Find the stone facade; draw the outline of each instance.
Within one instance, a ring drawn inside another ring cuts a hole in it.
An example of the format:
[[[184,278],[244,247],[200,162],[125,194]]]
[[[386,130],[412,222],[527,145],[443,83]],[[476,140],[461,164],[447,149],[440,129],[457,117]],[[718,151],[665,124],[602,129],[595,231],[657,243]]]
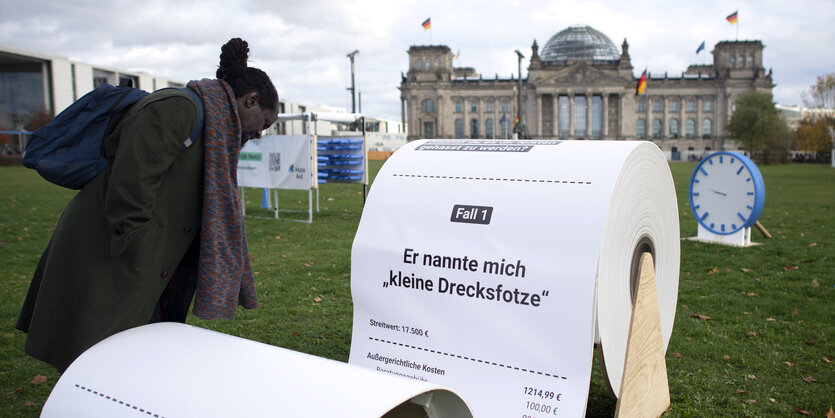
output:
[[[733,111],[733,101],[743,93],[754,90],[770,93],[773,85],[771,74],[763,69],[763,45],[761,41],[722,41],[714,46],[712,65],[692,65],[679,76],[649,74],[645,94],[635,95],[638,78],[634,75],[626,39],[619,49],[603,34],[587,26],[569,28],[553,36],[544,48],[541,57],[536,41],[532,44],[527,78],[522,80],[522,119],[529,137],[538,139],[557,138],[562,139],[651,140],[669,155],[688,150],[694,153],[722,149],[737,149],[737,144],[725,140],[725,127]],[[514,137],[518,81],[513,78],[483,78],[473,68],[453,68],[453,54],[447,46],[412,46],[409,50],[409,71],[401,77],[402,118],[409,126],[409,140],[424,138],[497,138]]]

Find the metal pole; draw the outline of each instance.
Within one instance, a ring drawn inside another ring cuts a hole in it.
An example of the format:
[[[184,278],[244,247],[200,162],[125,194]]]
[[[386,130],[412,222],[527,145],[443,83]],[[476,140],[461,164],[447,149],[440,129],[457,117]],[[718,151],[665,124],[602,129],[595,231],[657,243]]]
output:
[[[835,128],[834,128],[830,126],[829,129],[830,136],[831,140],[831,167],[835,169]]]
[[[355,75],[354,58],[359,52],[357,49],[352,52],[346,55],[350,59],[351,65],[351,86],[349,89],[352,95],[352,113],[356,113],[356,96],[355,79]]]
[[[408,133],[406,129],[407,124],[406,121],[406,102],[405,98],[401,96],[400,98],[401,104],[401,126],[398,130],[398,132],[401,132],[406,133],[408,139]]]
[[[274,208],[274,217],[275,219],[279,219],[279,202],[278,189],[273,189],[274,193],[273,194],[275,207]]]
[[[239,187],[240,191],[240,196],[241,208],[242,216],[246,216],[246,205],[245,192],[244,187]]]
[[[517,106],[518,117],[519,121],[517,127],[518,138],[522,139],[527,137],[527,130],[524,118],[524,112],[522,98],[522,84],[521,65],[524,55],[518,50],[514,50],[518,57],[518,77]]]
[[[522,99],[521,101],[522,94],[522,90],[521,63],[524,56],[519,50],[514,51],[518,57],[518,76],[517,83],[518,81],[517,98],[517,115],[520,126],[523,119],[522,114]]]

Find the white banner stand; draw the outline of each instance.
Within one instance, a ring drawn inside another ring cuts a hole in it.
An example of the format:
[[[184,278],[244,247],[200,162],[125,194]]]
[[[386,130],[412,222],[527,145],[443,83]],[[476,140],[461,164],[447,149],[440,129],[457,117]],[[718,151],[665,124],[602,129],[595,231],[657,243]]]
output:
[[[242,203],[242,213],[246,216],[245,204],[246,200],[244,187],[253,187],[262,188],[273,191],[272,209],[274,218],[279,220],[279,213],[278,190],[306,190],[308,194],[307,220],[290,220],[307,223],[312,223],[313,207],[313,201],[312,190],[315,186],[315,167],[312,163],[313,155],[312,145],[313,141],[309,135],[268,135],[261,138],[250,140],[241,151],[238,164],[237,177]]]
[[[349,418],[392,417],[469,418],[473,416],[465,402],[455,393],[437,385],[380,373],[362,368],[178,323],[157,323],[128,330],[105,339],[82,354],[60,378],[44,406],[41,418],[180,417],[294,417],[345,417]]]
[[[271,198],[265,199],[275,219],[280,219],[280,211],[299,212],[290,210],[279,210],[278,190],[308,190],[307,220],[284,219],[297,222],[312,223],[314,210],[319,212],[319,182],[359,183],[363,185],[363,199],[366,192],[368,182],[367,153],[363,115],[319,112],[306,112],[296,114],[277,114],[277,122],[300,121],[305,127],[303,135],[270,135],[248,141],[240,153],[237,176],[242,202],[242,212],[246,217],[245,192],[244,187],[257,187],[272,191]],[[319,142],[318,121],[337,123],[360,123],[363,129],[351,138],[335,137],[326,137],[326,141],[335,142],[332,146],[320,146]],[[335,143],[352,140],[357,144],[344,145]],[[320,162],[319,148],[324,150],[322,157],[328,161]],[[320,179],[322,175],[329,179]],[[323,165],[321,173],[319,165]]]

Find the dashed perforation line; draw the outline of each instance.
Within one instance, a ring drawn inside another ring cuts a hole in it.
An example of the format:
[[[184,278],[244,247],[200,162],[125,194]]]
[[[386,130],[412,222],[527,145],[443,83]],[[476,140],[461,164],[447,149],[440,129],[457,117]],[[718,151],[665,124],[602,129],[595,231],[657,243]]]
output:
[[[440,351],[423,347],[416,346],[372,337],[368,337],[370,340],[399,346],[446,356],[490,365],[539,375],[566,380],[567,380],[567,377],[519,367],[470,357],[457,354]]]
[[[529,179],[511,178],[489,177],[457,176],[435,175],[403,174],[398,174],[396,173],[392,176],[397,177],[422,178],[437,179],[466,180],[489,181],[510,182],[533,183],[560,184],[590,185],[593,183],[589,181],[560,180],[542,179]]]
[[[146,415],[151,416],[155,418],[164,418],[164,416],[152,412],[133,404],[118,399],[84,386],[77,384],[73,385],[79,389],[87,392],[93,395],[96,395],[103,399],[109,400],[115,403],[137,411]]]

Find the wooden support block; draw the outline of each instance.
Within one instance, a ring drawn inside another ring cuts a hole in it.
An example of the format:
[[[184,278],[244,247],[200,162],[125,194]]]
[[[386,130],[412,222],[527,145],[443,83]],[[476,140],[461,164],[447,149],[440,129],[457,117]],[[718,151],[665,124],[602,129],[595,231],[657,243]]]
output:
[[[636,301],[633,308],[627,344],[624,370],[615,413],[615,417],[658,417],[671,406],[665,356],[661,328],[653,260],[651,254],[645,252],[641,257]]]
[[[762,233],[764,237],[770,239],[773,237],[772,236],[766,228],[758,221],[755,222],[755,227]]]

